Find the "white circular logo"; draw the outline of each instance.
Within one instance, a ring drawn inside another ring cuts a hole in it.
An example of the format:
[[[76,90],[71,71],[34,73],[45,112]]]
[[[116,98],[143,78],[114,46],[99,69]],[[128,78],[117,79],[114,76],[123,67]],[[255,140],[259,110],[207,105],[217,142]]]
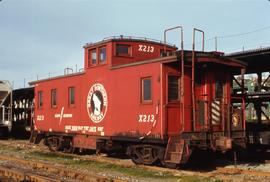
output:
[[[98,123],[102,121],[104,118],[106,114],[108,104],[108,100],[106,91],[103,85],[99,83],[95,83],[97,84],[92,85],[88,93],[87,100],[87,108],[88,114],[90,118],[94,123]]]

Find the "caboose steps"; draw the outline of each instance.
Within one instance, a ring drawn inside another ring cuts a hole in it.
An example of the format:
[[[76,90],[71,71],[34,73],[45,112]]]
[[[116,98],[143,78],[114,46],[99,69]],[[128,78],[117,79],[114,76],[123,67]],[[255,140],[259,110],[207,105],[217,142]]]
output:
[[[182,152],[167,152],[166,158],[170,158],[164,161],[167,162],[174,163],[178,163],[178,161],[181,161],[182,156]]]
[[[165,154],[164,158],[164,162],[167,163],[179,164],[183,164],[187,162],[190,156],[191,151],[190,153],[188,146],[185,144],[185,140],[181,139],[181,137],[179,136],[174,136],[169,138]]]

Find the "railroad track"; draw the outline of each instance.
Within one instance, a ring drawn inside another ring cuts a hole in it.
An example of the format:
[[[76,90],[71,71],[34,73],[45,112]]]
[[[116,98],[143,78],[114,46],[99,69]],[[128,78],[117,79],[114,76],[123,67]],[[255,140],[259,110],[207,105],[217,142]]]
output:
[[[90,174],[82,173],[81,171],[77,171],[73,169],[69,169],[62,165],[63,166],[57,166],[50,164],[48,164],[43,162],[31,161],[33,160],[19,158],[12,156],[5,155],[1,154],[0,159],[0,161],[7,161],[12,163],[16,165],[16,169],[8,169],[8,168],[4,166],[0,166],[0,176],[12,179],[16,181],[22,181],[45,182],[60,182],[63,180],[59,179],[55,179],[55,177],[51,177],[38,174],[37,175],[37,171],[42,171],[43,173],[46,172],[46,174],[51,175],[62,177],[66,177],[70,179],[87,182],[123,182],[123,180],[105,178],[105,177],[96,176],[92,174]],[[18,169],[18,166],[26,166],[31,168],[33,172],[26,171],[25,173],[24,169]]]
[[[218,167],[214,170],[209,172],[192,171],[188,170],[174,169],[165,168],[154,166],[140,165],[136,165],[147,170],[157,171],[162,172],[168,172],[179,176],[184,175],[196,175],[204,177],[209,177],[214,176],[220,174],[224,174],[223,180],[227,180],[230,181],[233,176],[241,175],[243,174],[251,176],[265,177],[269,177],[269,182],[270,180],[270,172],[266,172],[257,170],[249,169],[243,169],[239,167],[235,166],[236,167]],[[118,162],[115,160],[110,159],[112,158],[102,157],[95,157],[81,156],[74,154],[69,154],[58,152],[56,153],[59,155],[64,156],[68,156],[81,159],[82,160],[86,160],[100,162],[105,162],[107,163],[120,165],[124,167],[132,167],[136,166],[135,164],[131,163],[124,163]],[[228,175],[232,175],[230,177],[226,176]]]
[[[0,181],[18,181],[27,181],[44,182],[61,182],[61,180],[57,180],[53,178],[43,176],[35,174],[28,172],[24,172],[20,170],[16,169],[8,169],[5,167],[0,166]]]
[[[194,171],[188,170],[170,169],[153,166],[140,165],[139,167],[148,170],[160,172],[167,172],[179,176],[185,175],[192,176],[199,176],[209,178],[217,176],[221,179],[225,181],[233,181],[241,175],[245,175],[251,177],[258,177],[259,180],[252,178],[252,182],[259,181],[270,181],[270,173],[268,172],[261,171],[250,169],[242,169],[238,167],[218,167],[214,170],[207,172]],[[79,174],[75,172],[66,169],[62,169],[53,165],[41,163],[41,162],[37,163],[32,161],[26,161],[22,159],[13,159],[25,165],[29,165],[36,169],[45,169],[50,172],[56,174],[69,176],[69,177],[84,181],[108,181],[108,179],[104,178],[95,177],[91,176],[87,177],[80,173]],[[65,157],[72,157],[76,159],[91,161],[101,162],[113,164],[118,165],[124,167],[133,167],[136,166],[132,163],[127,163],[122,161],[118,159],[105,157],[95,156],[82,156],[74,154],[68,154],[59,152],[55,152],[55,154]],[[0,145],[4,145],[12,147],[19,147],[15,143],[11,144],[10,142],[0,141]],[[7,160],[11,157],[4,156],[1,156],[0,154],[0,160]],[[25,148],[27,149],[32,148],[30,144],[26,143]],[[109,179],[109,181],[122,181],[115,179]],[[262,178],[267,180],[261,180]],[[246,182],[250,180],[245,180]],[[20,143],[23,144],[23,142]]]

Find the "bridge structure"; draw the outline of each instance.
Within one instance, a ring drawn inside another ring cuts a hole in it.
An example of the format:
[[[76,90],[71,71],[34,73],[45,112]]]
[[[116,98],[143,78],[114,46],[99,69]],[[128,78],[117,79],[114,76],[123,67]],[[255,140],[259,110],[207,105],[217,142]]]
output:
[[[241,97],[245,99],[246,105],[246,126],[248,143],[254,145],[258,145],[263,147],[270,148],[270,46],[265,48],[255,49],[227,54],[228,57],[237,59],[247,64],[247,68],[241,72],[243,73],[235,73],[235,76],[231,79],[233,79],[233,90],[232,97]]]

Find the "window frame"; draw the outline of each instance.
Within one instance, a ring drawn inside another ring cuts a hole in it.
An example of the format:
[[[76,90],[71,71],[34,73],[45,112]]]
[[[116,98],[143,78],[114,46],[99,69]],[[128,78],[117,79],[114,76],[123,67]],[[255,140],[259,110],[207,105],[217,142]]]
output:
[[[181,76],[177,74],[168,74],[167,77],[167,87],[166,85],[167,91],[167,103],[179,103],[181,96],[181,92],[180,94],[181,88]],[[178,93],[177,93],[178,95],[178,99],[174,100],[169,100],[169,77],[178,77],[178,91],[177,89]]]
[[[95,66],[98,64],[98,56],[97,58],[98,52],[96,48],[91,48],[93,49],[88,49],[88,67]],[[96,54],[96,60],[95,58],[96,62],[94,63],[93,64],[92,54],[94,51]]]
[[[223,81],[224,80],[218,79],[214,81],[214,93],[215,91],[214,96],[215,100],[220,100],[225,98],[226,96],[225,86],[225,82]]]
[[[37,102],[38,106],[39,109],[43,108],[44,103],[43,100],[43,91],[38,91],[38,104]]]
[[[68,106],[70,107],[74,107],[76,102],[75,101],[75,87],[74,86],[70,86],[69,88],[68,86]],[[71,102],[72,98],[71,100],[72,93],[71,95],[71,90],[73,90],[73,103],[71,103]]]
[[[120,43],[116,43],[115,46],[115,56],[122,57],[132,57],[132,46],[129,44]],[[122,54],[117,53],[117,47],[120,46],[127,46],[128,48],[128,53],[127,54],[121,53]]]
[[[171,49],[167,50],[166,49],[166,53],[164,49],[165,48],[161,48],[160,47],[159,52],[160,57],[172,56],[173,54],[173,50],[169,50]]]
[[[56,108],[57,106],[57,89],[51,89],[51,108]]]
[[[146,104],[152,104],[153,100],[153,90],[152,85],[153,87],[152,81],[152,77],[150,76],[146,76],[148,77],[142,77],[140,80],[140,86],[141,84],[140,88],[141,86],[140,90],[141,88],[140,93],[140,99],[141,103]],[[149,79],[150,81],[150,98],[149,100],[145,100],[144,93],[145,93],[144,90],[145,86],[144,88],[144,80],[148,80]]]
[[[107,50],[106,46],[102,46],[98,48],[98,63],[101,64],[106,64],[107,62]],[[101,61],[101,49],[105,49],[105,60]]]

